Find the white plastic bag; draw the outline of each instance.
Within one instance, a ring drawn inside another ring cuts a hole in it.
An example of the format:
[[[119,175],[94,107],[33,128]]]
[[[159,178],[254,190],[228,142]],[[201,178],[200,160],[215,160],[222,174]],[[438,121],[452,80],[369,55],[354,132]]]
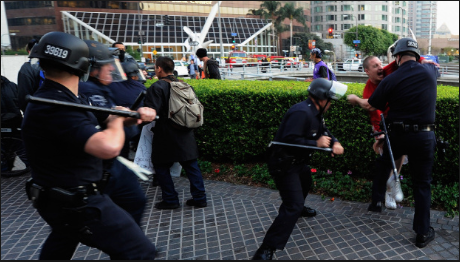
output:
[[[136,153],[134,160],[134,163],[150,171],[155,174],[154,167],[151,160],[152,148],[153,133],[151,130],[155,125],[155,121],[152,122],[144,126],[142,130]],[[171,168],[170,167],[170,172],[171,176],[175,177],[179,177],[181,173],[182,167],[178,162],[175,162]]]

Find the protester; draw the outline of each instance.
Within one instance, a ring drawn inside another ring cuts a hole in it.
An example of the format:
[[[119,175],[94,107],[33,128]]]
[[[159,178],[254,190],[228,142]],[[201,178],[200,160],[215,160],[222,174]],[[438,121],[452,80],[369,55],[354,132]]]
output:
[[[361,99],[355,95],[349,95],[348,99],[351,104],[360,106],[369,111],[373,111],[377,109],[384,110],[388,104],[389,109],[386,120],[393,155],[395,160],[404,155],[408,155],[413,188],[413,192],[415,203],[415,213],[413,223],[413,229],[416,233],[416,246],[420,248],[424,247],[435,238],[434,228],[430,226],[431,185],[432,177],[432,171],[436,141],[434,130],[437,88],[437,79],[439,72],[434,64],[420,64],[415,62],[421,58],[417,42],[411,38],[402,38],[396,43],[393,54],[396,58],[396,63],[399,68],[395,72],[384,78],[369,99]],[[380,180],[380,187],[379,192],[384,192],[385,183],[392,167],[388,148],[384,147],[382,156],[376,160],[375,174]]]
[[[312,78],[308,78],[304,81],[309,82],[310,82],[318,78],[323,78],[327,79],[332,80],[329,75],[329,70],[327,66],[322,60],[322,53],[320,49],[318,48],[313,48],[310,53],[310,58],[315,64],[313,71],[313,76]]]
[[[155,204],[155,208],[160,209],[175,209],[180,207],[179,199],[170,174],[170,168],[174,162],[179,162],[189,179],[192,198],[186,201],[186,205],[198,207],[207,207],[207,202],[203,178],[197,162],[198,154],[198,150],[194,135],[193,129],[185,129],[177,126],[168,119],[169,111],[169,100],[171,92],[169,82],[178,81],[173,75],[174,63],[170,58],[164,57],[159,57],[156,61],[155,68],[155,72],[159,79],[148,89],[145,101],[145,105],[154,109],[159,118],[156,122],[153,132],[154,134],[152,144],[152,162],[154,166],[157,178],[162,191],[162,201]]]
[[[196,52],[196,56],[203,62],[203,66],[204,78],[211,79],[221,79],[218,62],[214,59],[210,59],[207,55],[207,50],[204,48],[199,48]]]
[[[266,233],[263,243],[253,256],[253,260],[271,260],[275,250],[281,250],[285,247],[299,217],[312,217],[316,215],[316,210],[303,206],[312,184],[311,170],[308,164],[310,160],[311,151],[297,147],[292,147],[272,145],[268,163],[269,173],[273,178],[282,200],[278,215]],[[332,148],[332,156],[343,154],[344,150],[340,143],[329,131],[324,122],[323,115],[331,106],[330,101],[339,99],[346,91],[347,87],[340,83],[320,78],[313,81],[308,88],[309,98],[291,107],[285,115],[273,141],[298,145],[313,146],[324,148]]]
[[[194,62],[194,60],[191,60],[189,65],[187,67],[189,74],[191,79],[196,79],[196,75],[198,71],[199,73],[198,67]]]
[[[113,202],[110,197],[101,192],[103,173],[102,159],[109,159],[118,155],[122,147],[124,138],[123,123],[130,120],[138,124],[142,121],[152,121],[155,117],[155,112],[146,108],[138,109],[143,119],[139,120],[110,115],[107,119],[106,128],[102,130],[98,128],[99,124],[96,118],[92,113],[76,109],[51,104],[47,105],[30,103],[26,110],[22,128],[22,133],[27,153],[32,169],[32,180],[28,181],[26,189],[29,198],[40,215],[51,228],[51,232],[42,247],[39,259],[45,260],[70,260],[79,242],[98,249],[109,255],[111,259],[129,260],[134,259],[155,259],[155,247],[128,213]],[[43,36],[29,57],[40,59],[40,65],[45,72],[46,79],[40,89],[35,92],[36,97],[80,104],[84,104],[78,93],[79,78],[87,72],[89,64],[89,50],[85,42],[72,35],[60,32],[50,32]],[[47,52],[51,46],[60,52]]]

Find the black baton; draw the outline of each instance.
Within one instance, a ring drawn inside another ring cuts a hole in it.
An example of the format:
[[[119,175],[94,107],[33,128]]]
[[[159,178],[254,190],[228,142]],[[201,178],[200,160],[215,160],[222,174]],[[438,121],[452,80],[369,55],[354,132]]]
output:
[[[316,150],[329,151],[329,152],[332,151],[332,148],[324,148],[312,146],[303,145],[295,144],[283,143],[281,142],[271,141],[268,146],[269,147],[271,147],[273,143],[273,145],[277,145],[293,147],[298,147],[303,148]]]
[[[133,104],[130,108],[132,110],[136,110],[139,105],[142,101],[147,92],[146,91],[142,91],[138,96]]]
[[[394,178],[396,182],[398,182],[400,181],[398,176],[397,173],[397,169],[395,163],[393,154],[389,138],[383,113],[381,113],[381,119],[384,131],[386,141],[390,157],[393,169]]]
[[[44,104],[49,104],[62,106],[77,109],[93,112],[101,112],[126,117],[130,117],[139,119],[141,115],[137,112],[126,111],[106,108],[87,105],[69,102],[60,101],[49,99],[36,97],[28,95],[26,95],[26,100],[33,103]]]

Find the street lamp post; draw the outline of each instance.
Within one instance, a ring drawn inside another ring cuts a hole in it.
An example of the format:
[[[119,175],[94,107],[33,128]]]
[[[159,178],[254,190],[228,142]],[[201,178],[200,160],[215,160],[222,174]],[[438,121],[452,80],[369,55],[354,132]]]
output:
[[[356,17],[357,16],[351,15],[346,14],[345,16],[350,17],[354,17],[356,21],[356,27],[355,36],[355,40],[359,40],[358,37],[358,21]],[[344,32],[347,33],[353,33],[351,32]]]
[[[334,72],[337,72],[337,69],[336,56],[334,51],[326,50],[323,51],[327,54],[329,53],[333,53],[334,65]]]
[[[428,51],[428,55],[431,55],[431,42],[432,34],[431,36],[432,30],[432,19],[433,15],[432,12],[432,8],[433,4],[431,0],[430,3],[430,22],[429,27],[430,25],[429,34],[429,38]]]

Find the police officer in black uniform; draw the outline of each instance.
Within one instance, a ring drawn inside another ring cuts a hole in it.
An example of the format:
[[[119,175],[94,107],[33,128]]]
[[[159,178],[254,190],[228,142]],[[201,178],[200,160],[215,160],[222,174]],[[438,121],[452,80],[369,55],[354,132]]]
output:
[[[108,254],[113,259],[155,259],[155,247],[128,213],[113,202],[108,195],[101,193],[103,173],[102,159],[109,159],[119,155],[124,139],[123,125],[125,118],[112,115],[107,118],[107,128],[102,131],[96,118],[92,113],[61,106],[30,103],[26,110],[22,126],[22,133],[27,155],[32,169],[32,179],[26,184],[26,191],[40,215],[51,226],[51,232],[41,250],[40,259],[71,259],[75,247],[80,243],[97,248]],[[86,43],[73,35],[60,32],[50,32],[43,36],[40,41],[34,48],[29,57],[40,59],[40,65],[45,72],[46,78],[42,86],[34,95],[37,97],[75,103],[85,104],[78,94],[79,79],[87,72],[89,64],[88,58],[89,52]],[[142,120],[131,119],[138,124],[144,121],[152,121],[155,117],[155,112],[147,108],[142,108],[137,111],[142,115]]]
[[[415,202],[415,211],[413,223],[413,229],[416,233],[416,246],[422,248],[434,239],[435,233],[433,227],[430,227],[430,216],[432,169],[436,142],[434,131],[438,71],[434,64],[421,64],[416,61],[420,59],[418,44],[413,38],[402,38],[397,42],[393,54],[399,67],[397,71],[384,78],[368,100],[359,98],[355,95],[349,95],[348,99],[353,105],[357,104],[367,110],[384,109],[387,102],[390,109],[385,121],[388,126],[388,131],[394,158],[398,159],[403,155],[408,155],[411,177],[413,181],[413,191]],[[379,184],[381,188],[380,192],[385,192],[386,181],[391,170],[391,161],[388,149],[385,145],[383,155],[376,162],[375,172],[377,176],[381,178]]]
[[[99,42],[91,40],[84,40],[89,49],[90,66],[88,81],[79,83],[79,93],[87,98],[92,105],[101,107],[110,108],[121,105],[116,103],[114,95],[110,86],[116,81],[122,81],[123,70],[118,67],[122,67],[116,60],[107,46]],[[131,214],[136,222],[140,226],[146,203],[146,196],[139,183],[138,178],[133,172],[116,159],[108,159],[103,161],[104,167],[104,172],[110,174],[105,191],[115,203]],[[104,113],[95,114],[99,121],[102,128],[105,129],[105,122],[108,115]],[[130,126],[125,126],[124,130],[125,137],[125,141],[131,137],[126,131],[134,127]]]
[[[299,217],[311,217],[316,215],[316,211],[303,205],[312,183],[311,172],[308,165],[310,152],[306,149],[301,148],[272,145],[268,165],[269,171],[274,180],[283,201],[279,209],[279,213],[268,230],[261,246],[254,255],[253,260],[271,260],[275,249],[283,250]],[[327,111],[331,105],[330,100],[336,100],[346,92],[347,87],[340,83],[321,78],[313,80],[308,89],[310,98],[291,107],[285,115],[273,141],[285,143],[326,148],[332,147],[332,156],[342,154],[344,150],[340,143],[328,130],[323,119],[323,113]]]

